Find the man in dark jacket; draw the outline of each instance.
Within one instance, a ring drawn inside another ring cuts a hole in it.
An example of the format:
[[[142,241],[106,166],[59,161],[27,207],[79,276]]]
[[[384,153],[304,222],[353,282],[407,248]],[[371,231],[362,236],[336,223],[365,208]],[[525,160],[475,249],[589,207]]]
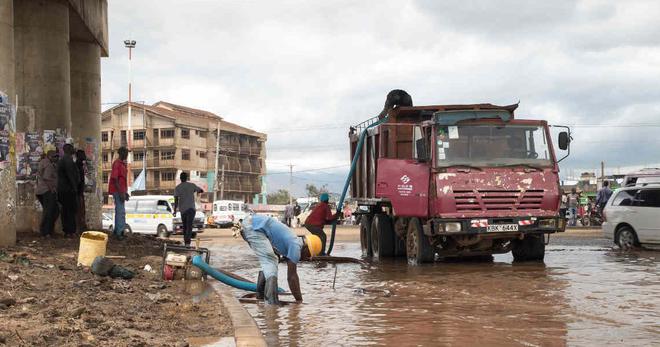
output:
[[[79,182],[77,190],[77,205],[76,220],[77,228],[79,233],[85,232],[87,228],[86,221],[86,212],[84,192],[85,184],[85,178],[86,164],[87,160],[85,151],[81,150],[76,150],[76,166],[79,177]]]
[[[70,143],[63,146],[63,157],[58,161],[57,168],[57,187],[58,199],[62,207],[61,216],[63,231],[67,237],[73,236],[76,232],[76,214],[78,201],[77,197],[80,179],[77,168],[73,160],[74,148]]]

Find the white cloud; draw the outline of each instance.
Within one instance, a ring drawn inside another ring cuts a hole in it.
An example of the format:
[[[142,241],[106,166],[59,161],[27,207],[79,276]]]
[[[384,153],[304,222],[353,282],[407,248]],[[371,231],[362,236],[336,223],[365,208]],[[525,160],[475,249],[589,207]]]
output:
[[[269,133],[268,169],[277,170],[290,161],[299,169],[339,165],[348,163],[347,127],[380,112],[386,92],[397,87],[408,90],[416,104],[480,102],[507,104],[521,101],[518,117],[528,116],[558,124],[581,124],[660,123],[660,35],[660,4],[654,1],[452,1],[308,2],[304,1],[254,2],[115,0],[109,3],[111,55],[103,61],[103,102],[125,100],[126,53],[121,41],[130,36],[138,41],[134,64],[135,99],[150,102],[164,100],[213,111],[237,123]],[[602,159],[613,167],[657,162],[659,144],[653,138],[659,127],[576,127],[572,156],[562,163],[563,174],[582,167],[598,167]],[[283,132],[285,127],[307,128],[303,131]]]

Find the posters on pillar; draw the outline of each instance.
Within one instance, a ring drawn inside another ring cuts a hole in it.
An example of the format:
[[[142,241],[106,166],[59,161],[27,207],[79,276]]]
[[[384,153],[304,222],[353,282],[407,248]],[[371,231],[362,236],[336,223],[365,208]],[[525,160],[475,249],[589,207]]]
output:
[[[41,160],[43,152],[42,135],[36,132],[28,132],[19,134],[22,139],[17,141],[17,179],[22,180],[29,180],[36,179],[36,175],[38,170],[39,162]]]
[[[64,153],[63,152],[63,147],[66,142],[67,137],[65,133],[62,129],[57,129],[54,136],[54,143],[60,157],[62,157]]]
[[[97,161],[98,157],[98,146],[94,138],[88,137],[85,140],[85,152],[87,160],[86,162],[85,179],[86,191],[92,192],[96,190],[97,182],[97,169],[95,165]]]
[[[12,151],[11,140],[13,135],[15,118],[14,108],[9,102],[6,94],[0,92],[0,170],[3,170],[11,166],[11,159]]]
[[[43,149],[44,153],[47,153],[51,150],[56,150],[56,146],[55,137],[56,132],[53,130],[44,130],[43,135]]]

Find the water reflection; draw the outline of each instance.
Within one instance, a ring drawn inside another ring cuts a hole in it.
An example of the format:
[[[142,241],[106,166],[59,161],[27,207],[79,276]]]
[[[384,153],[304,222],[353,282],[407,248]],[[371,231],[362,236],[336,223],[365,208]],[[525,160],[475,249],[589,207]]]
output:
[[[382,345],[418,346],[465,345],[511,346],[617,345],[624,341],[647,346],[659,337],[660,278],[654,253],[622,254],[608,249],[550,246],[545,263],[513,264],[510,255],[498,255],[492,263],[439,263],[411,268],[403,261],[388,261],[362,266],[355,264],[305,264],[299,267],[305,303],[277,308],[251,304],[245,306],[258,322],[269,344],[287,346]],[[213,259],[215,265],[223,266],[248,278],[254,277],[258,270],[257,259],[239,245],[213,252],[222,256]],[[353,242],[336,244],[335,256],[349,256],[358,254],[359,246]],[[285,278],[285,267],[280,267],[280,277]],[[336,287],[331,289],[336,267]],[[378,289],[391,290],[390,296]],[[286,287],[286,280],[280,280],[280,286]]]

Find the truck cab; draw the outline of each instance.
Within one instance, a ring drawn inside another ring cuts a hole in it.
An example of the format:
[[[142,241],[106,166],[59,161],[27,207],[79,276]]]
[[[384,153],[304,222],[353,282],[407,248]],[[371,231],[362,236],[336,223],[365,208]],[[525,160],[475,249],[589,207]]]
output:
[[[411,263],[428,262],[436,258],[481,256],[512,251],[515,260],[543,260],[545,246],[544,235],[565,231],[565,220],[559,216],[560,190],[558,161],[552,144],[550,126],[543,120],[519,120],[514,118],[515,105],[470,104],[466,105],[449,105],[396,107],[389,111],[387,121],[368,130],[358,166],[352,177],[352,195],[358,202],[358,210],[365,218],[361,218],[361,241],[363,255],[381,257],[406,256]],[[358,138],[359,125],[351,128],[351,148],[354,156]],[[560,147],[567,150],[570,135],[563,131],[560,135]]]

